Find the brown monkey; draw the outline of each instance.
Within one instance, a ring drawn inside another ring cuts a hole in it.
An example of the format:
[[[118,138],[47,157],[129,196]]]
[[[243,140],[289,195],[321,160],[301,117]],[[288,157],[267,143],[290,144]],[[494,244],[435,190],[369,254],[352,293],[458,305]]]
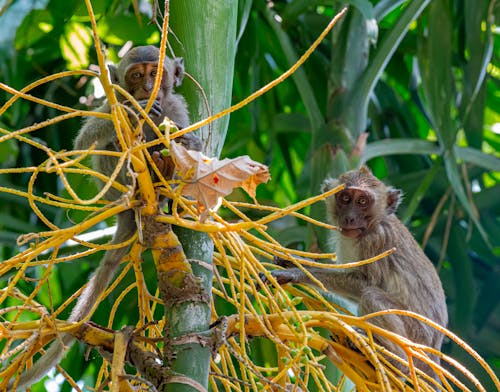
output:
[[[142,46],[133,49],[127,53],[117,66],[109,65],[112,82],[121,86],[135,98],[141,106],[145,107],[152,92],[158,67],[159,49],[152,46]],[[184,74],[183,58],[170,59],[166,57],[160,88],[150,111],[149,115],[157,126],[166,116],[181,128],[189,125],[187,105],[183,97],[174,93],[173,88],[181,84]],[[98,268],[72,310],[68,320],[75,322],[80,321],[88,315],[101,293],[106,289],[117,270],[121,260],[128,252],[128,246],[106,251]],[[75,150],[85,150],[94,145],[97,150],[117,151],[116,134],[112,121],[93,117],[85,122],[75,141]],[[53,343],[45,355],[36,362],[33,367],[22,374],[17,385],[17,390],[23,390],[40,379],[61,360],[65,352],[75,340],[71,334],[62,334],[61,339]],[[116,232],[112,240],[112,244],[119,244],[131,238],[137,227],[133,210],[127,210],[118,215]],[[117,166],[118,158],[96,154],[93,158],[93,167],[109,177]],[[159,151],[150,151],[155,162],[165,178],[171,178],[173,171],[173,164],[169,158],[163,158]],[[188,149],[200,151],[202,147],[199,138],[192,134],[186,134],[178,140]],[[143,125],[142,137],[146,142],[158,138],[148,125]],[[117,177],[117,181],[127,185],[131,182],[124,167]],[[117,200],[122,194],[111,187],[105,196],[111,200]],[[110,105],[106,102],[97,111],[110,113]],[[119,101],[126,105],[130,105],[119,95]],[[9,389],[13,388],[13,382],[10,382]]]
[[[159,49],[153,46],[141,46],[133,49],[127,53],[117,66],[109,65],[109,69],[112,82],[121,86],[135,98],[142,107],[146,106],[153,89],[158,67]],[[167,57],[164,63],[163,75],[159,91],[151,108],[149,115],[157,126],[166,116],[175,123],[180,129],[189,125],[188,109],[183,96],[173,93],[173,88],[181,85],[184,75],[184,64],[182,58],[171,59]],[[86,150],[95,144],[95,149],[117,151],[117,140],[112,121],[92,117],[87,120],[75,140],[75,150]],[[106,156],[93,156],[93,165],[96,170],[107,175],[111,174],[117,166],[118,158]],[[178,138],[188,149],[201,150],[201,142],[194,134],[190,133]],[[143,136],[146,141],[154,140],[158,137],[146,123],[143,127]],[[130,183],[126,170],[122,170],[117,179],[122,184]],[[122,195],[111,187],[106,196],[113,201]],[[156,151],[150,151],[155,161],[161,165],[161,155]],[[97,110],[109,113],[111,108],[107,102]],[[120,95],[118,100],[126,104],[130,104]]]
[[[332,224],[338,226],[340,230],[332,232],[336,247],[337,260],[341,263],[352,262],[373,257],[391,248],[397,249],[394,253],[379,261],[359,267],[342,270],[313,268],[308,269],[329,291],[336,293],[357,304],[360,315],[391,309],[400,309],[413,311],[426,317],[443,326],[447,325],[447,309],[442,284],[434,267],[405,226],[400,222],[395,213],[401,198],[401,192],[384,184],[375,177],[367,167],[363,166],[360,170],[349,171],[336,179],[327,179],[323,185],[323,191],[327,191],[341,184],[345,184],[345,189],[326,200],[328,219]],[[440,350],[444,335],[430,327],[410,317],[390,315],[370,319],[371,323],[406,337],[412,341]],[[289,269],[272,271],[272,275],[279,284],[292,283],[301,283],[312,284],[311,280],[298,267]],[[379,339],[379,343],[400,357],[405,358],[404,352],[396,345],[386,339]],[[417,361],[416,365],[434,378],[434,372],[426,364]],[[437,356],[434,360],[439,363]]]

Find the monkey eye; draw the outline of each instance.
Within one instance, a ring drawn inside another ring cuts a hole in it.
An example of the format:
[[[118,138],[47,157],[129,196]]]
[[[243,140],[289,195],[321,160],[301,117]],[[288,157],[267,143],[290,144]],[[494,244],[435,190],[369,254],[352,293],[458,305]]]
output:
[[[152,77],[156,77],[157,73],[157,70],[152,70],[150,74]]]
[[[351,201],[351,197],[347,192],[346,194],[345,192],[340,195],[339,199],[342,204],[349,204]]]
[[[362,196],[357,199],[357,204],[363,207],[367,206],[369,202],[368,198],[363,196]]]
[[[136,80],[142,78],[143,76],[144,75],[140,72],[136,72],[132,73],[131,77]]]

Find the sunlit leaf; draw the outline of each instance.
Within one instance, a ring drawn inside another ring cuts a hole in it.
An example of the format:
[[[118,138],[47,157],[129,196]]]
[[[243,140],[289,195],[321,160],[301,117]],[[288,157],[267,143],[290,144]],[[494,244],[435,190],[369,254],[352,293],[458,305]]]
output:
[[[92,38],[90,29],[86,26],[80,23],[69,23],[65,25],[65,35],[61,37],[60,42],[62,53],[68,64],[68,69],[86,69],[89,65],[89,50],[92,44]]]

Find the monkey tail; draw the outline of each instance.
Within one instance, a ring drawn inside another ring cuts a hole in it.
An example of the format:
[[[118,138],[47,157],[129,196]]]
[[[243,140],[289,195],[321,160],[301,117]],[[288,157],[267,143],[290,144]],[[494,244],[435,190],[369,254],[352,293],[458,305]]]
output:
[[[93,308],[102,292],[104,292],[115,275],[121,261],[128,251],[129,246],[125,246],[120,248],[106,251],[106,252],[99,266],[81,295],[67,320],[71,322],[78,322],[86,318]],[[24,372],[19,378],[17,383],[14,387],[15,380],[10,381],[8,387],[8,392],[23,391],[28,387],[37,382],[51,369],[59,363],[67,351],[75,340],[73,336],[65,332],[58,341],[54,342],[44,355],[29,369]],[[126,211],[118,216],[117,223],[117,231],[112,241],[113,244],[121,243],[129,239],[135,231],[135,224],[133,211]]]
[[[66,350],[74,342],[74,336],[67,334],[63,334],[60,340],[51,345],[51,346],[43,356],[29,369],[20,376],[17,383],[14,386],[15,380],[11,380],[8,385],[7,392],[24,391],[33,384],[39,380],[51,370],[62,358]]]
[[[119,249],[107,251],[101,263],[90,280],[86,288],[85,288],[71,312],[68,321],[73,322],[78,322],[88,316],[98,300],[100,295],[104,292],[117,271],[120,261],[129,248],[127,247]]]
[[[67,321],[74,322],[78,322],[85,318],[90,312],[101,293],[105,290],[115,273],[120,262],[112,263],[112,256],[120,257],[114,250],[107,252],[101,264],[78,300]],[[60,362],[75,340],[73,336],[64,332],[59,340],[54,342],[43,356],[29,369],[21,375],[15,388],[13,379],[9,384],[8,391],[25,391],[26,387],[30,386],[38,381]]]

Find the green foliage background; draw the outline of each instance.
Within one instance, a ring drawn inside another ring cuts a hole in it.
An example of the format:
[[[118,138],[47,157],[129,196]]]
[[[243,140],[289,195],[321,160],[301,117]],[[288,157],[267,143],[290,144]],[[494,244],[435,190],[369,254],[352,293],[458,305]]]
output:
[[[483,0],[411,0],[355,0],[343,2],[312,0],[275,0],[272,7],[261,1],[242,0],[233,4],[238,14],[238,41],[233,87],[233,102],[238,102],[285,71],[311,44],[342,4],[350,5],[349,14],[292,79],[288,80],[243,109],[231,115],[222,157],[246,154],[270,166],[272,182],[259,188],[259,202],[283,207],[318,192],[320,181],[366,161],[383,180],[402,189],[407,196],[399,214],[421,244],[428,229],[425,251],[438,268],[447,294],[450,316],[449,328],[471,344],[498,371],[500,364],[500,315],[498,301],[500,294],[500,152],[500,71],[499,2]],[[42,77],[67,69],[81,69],[97,63],[84,2],[71,0],[0,1],[0,83],[19,89]],[[157,28],[149,23],[149,3],[139,1],[140,21],[131,1],[106,0],[93,3],[101,36],[111,61],[118,61],[118,52],[127,41],[138,45],[160,42]],[[23,199],[0,192],[0,258],[4,260],[17,253],[16,238],[21,234],[46,230]],[[91,80],[67,78],[35,89],[31,94],[76,108],[93,104]],[[69,264],[58,265],[51,282],[51,298],[41,298],[42,303],[57,305],[86,280],[98,261],[90,260],[78,271]],[[285,246],[328,248],[324,233],[315,233],[290,218],[271,228],[274,236]],[[0,118],[0,128],[10,132],[55,116],[55,110],[20,100]],[[45,128],[32,135],[56,149],[70,149],[81,122],[77,118]],[[38,165],[41,159],[35,150],[11,140],[0,144],[0,167]],[[96,365],[85,366],[76,346],[65,360],[66,369],[77,379],[93,379]],[[37,181],[37,192],[65,193],[56,177],[46,176]],[[60,228],[80,218],[55,209],[46,212]],[[29,177],[1,175],[0,187],[22,188]],[[368,132],[367,146],[361,156],[354,149],[356,141],[364,132]],[[121,322],[133,325],[133,307],[121,310]],[[82,196],[92,192],[91,183],[80,180]],[[112,304],[103,304],[94,319],[96,323]],[[321,217],[325,212],[318,206],[310,210],[312,216]],[[154,269],[151,263],[143,269],[154,282]],[[0,106],[12,96],[0,89]],[[456,348],[451,355],[469,365]],[[197,45],[182,36],[183,46]],[[1,276],[0,287],[5,286],[9,276]],[[195,110],[193,121],[205,114]],[[32,291],[29,281],[20,290]],[[34,279],[43,272],[35,269],[32,273]],[[232,198],[245,198],[237,193]],[[227,70],[229,79],[234,70]]]

